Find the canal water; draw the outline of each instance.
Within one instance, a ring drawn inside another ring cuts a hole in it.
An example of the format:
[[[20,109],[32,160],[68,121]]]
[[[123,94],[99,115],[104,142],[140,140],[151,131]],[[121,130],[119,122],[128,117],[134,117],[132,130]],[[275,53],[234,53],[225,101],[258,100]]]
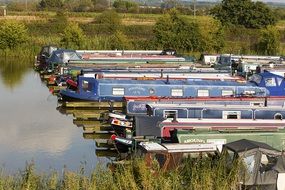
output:
[[[98,162],[104,162],[105,159],[98,159],[95,154],[95,145],[94,140],[88,140],[83,138],[82,129],[73,124],[73,116],[61,114],[56,108],[58,107],[57,97],[50,93],[45,83],[41,81],[39,74],[29,67],[23,66],[13,66],[0,62],[0,119],[1,123],[0,142],[0,167],[4,169],[6,173],[14,173],[25,168],[26,163],[34,163],[37,171],[43,172],[51,170],[56,170],[60,172],[64,168],[74,171],[78,171],[83,164],[87,172],[95,168]]]

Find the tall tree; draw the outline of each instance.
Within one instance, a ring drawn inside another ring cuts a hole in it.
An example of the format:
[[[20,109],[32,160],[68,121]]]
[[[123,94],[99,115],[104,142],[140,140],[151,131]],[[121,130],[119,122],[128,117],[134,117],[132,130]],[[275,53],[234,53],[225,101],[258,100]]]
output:
[[[113,4],[113,7],[117,10],[122,12],[126,12],[130,10],[138,10],[138,4],[134,2],[123,0],[115,0]]]
[[[178,50],[195,51],[201,51],[202,47],[202,40],[201,42],[202,37],[197,23],[191,23],[186,20],[178,14],[178,13],[175,9],[171,9],[168,13],[162,16],[156,23],[154,27],[154,32],[157,45],[158,45],[164,48],[173,48]]]
[[[269,55],[274,55],[278,54],[280,46],[280,34],[276,27],[270,26],[260,32],[262,33],[261,34],[258,40],[257,47],[257,49],[260,54]]]
[[[274,14],[274,12],[263,3],[261,2],[254,2],[250,0],[223,0],[220,4],[214,7],[211,11],[211,13],[216,19],[220,20],[222,24],[227,25],[227,24],[240,25],[244,26],[247,28],[263,28],[269,25],[274,25],[277,21],[276,17]]]
[[[41,9],[50,10],[55,10],[55,9],[57,10],[62,8],[64,4],[64,1],[62,0],[42,0],[39,2],[39,6]]]

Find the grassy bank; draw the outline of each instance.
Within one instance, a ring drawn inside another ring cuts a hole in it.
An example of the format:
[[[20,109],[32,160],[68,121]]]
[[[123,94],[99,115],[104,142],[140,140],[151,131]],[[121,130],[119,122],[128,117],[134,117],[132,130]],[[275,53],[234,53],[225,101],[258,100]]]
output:
[[[62,175],[54,171],[47,174],[45,173],[39,174],[35,172],[35,166],[32,164],[28,164],[25,169],[17,174],[10,176],[5,175],[3,171],[1,172],[0,179],[0,189],[26,189],[33,190],[42,189],[40,190],[49,189],[83,190],[96,189],[101,190],[120,189],[124,190],[131,189],[168,189],[173,189],[178,190],[182,189],[199,190],[219,190],[238,189],[237,177],[237,165],[233,165],[231,169],[225,167],[226,163],[225,159],[213,160],[209,158],[198,159],[196,158],[188,158],[181,166],[174,170],[168,171],[162,171],[155,162],[150,169],[143,160],[137,159],[131,162],[127,165],[121,165],[116,167],[115,171],[112,171],[106,168],[98,168],[92,172],[92,174],[88,176],[84,173],[84,167],[80,168],[78,172],[72,172],[64,169]]]

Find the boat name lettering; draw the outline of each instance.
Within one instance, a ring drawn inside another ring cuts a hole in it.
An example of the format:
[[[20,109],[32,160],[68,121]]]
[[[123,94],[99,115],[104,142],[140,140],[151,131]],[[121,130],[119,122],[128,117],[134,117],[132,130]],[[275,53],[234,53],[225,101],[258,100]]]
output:
[[[146,91],[146,89],[142,87],[133,87],[129,88],[129,91]]]
[[[133,105],[133,109],[131,110],[136,111],[142,111],[146,110],[146,109],[145,105],[146,106],[143,102],[142,104],[135,104]]]
[[[183,143],[205,143],[205,140],[199,139],[185,139]]]

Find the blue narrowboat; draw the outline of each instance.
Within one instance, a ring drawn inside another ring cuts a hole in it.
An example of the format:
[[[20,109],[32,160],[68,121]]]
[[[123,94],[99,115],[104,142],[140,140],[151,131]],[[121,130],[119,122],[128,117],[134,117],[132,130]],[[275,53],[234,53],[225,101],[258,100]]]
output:
[[[264,98],[258,97],[217,97],[213,98],[213,97],[209,98],[205,97],[195,98],[173,98],[145,97],[124,97],[124,113],[130,116],[143,115],[147,115],[147,111],[146,104],[162,105],[161,106],[169,104],[186,104],[190,106],[197,105],[201,104],[205,106],[210,105],[218,105],[229,106],[233,105],[246,106],[284,106],[285,99],[281,97],[262,97]]]
[[[220,105],[214,104],[210,105],[184,104],[159,104],[156,103],[152,104],[146,104],[147,111],[147,115],[152,116],[157,116],[167,118],[193,118],[208,119],[212,118],[231,119],[283,119],[285,115],[285,108],[282,106],[273,106],[251,105]]]
[[[70,100],[99,101],[122,101],[124,96],[141,97],[149,96],[168,97],[178,97],[182,98],[189,97],[214,97],[231,96],[235,97],[244,96],[251,96],[264,97],[269,96],[269,91],[264,87],[260,87],[252,83],[232,81],[217,81],[196,79],[180,80],[125,80],[103,79],[95,79],[92,77],[86,77],[78,76],[78,90],[74,91],[69,89],[59,91],[63,100]]]

